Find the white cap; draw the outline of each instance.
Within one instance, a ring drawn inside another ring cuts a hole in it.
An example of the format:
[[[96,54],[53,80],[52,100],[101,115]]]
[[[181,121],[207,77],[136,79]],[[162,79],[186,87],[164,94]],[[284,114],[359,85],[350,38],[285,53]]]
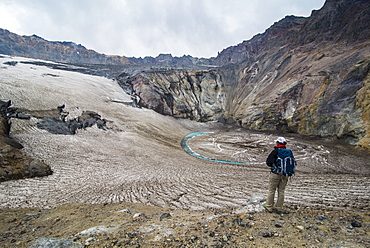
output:
[[[285,138],[283,137],[279,137],[274,141],[277,142],[278,142],[282,144],[286,144],[287,142]]]

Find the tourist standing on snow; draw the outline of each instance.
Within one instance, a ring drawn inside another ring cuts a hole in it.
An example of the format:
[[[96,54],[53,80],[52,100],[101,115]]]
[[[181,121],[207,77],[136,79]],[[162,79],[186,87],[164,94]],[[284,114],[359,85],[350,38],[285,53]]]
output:
[[[284,200],[284,194],[286,186],[288,181],[288,177],[293,175],[296,164],[292,151],[286,148],[287,140],[283,137],[279,137],[276,141],[275,139],[276,145],[273,151],[269,154],[265,164],[271,168],[271,172],[269,176],[268,196],[265,204],[263,205],[268,212],[276,211],[277,213],[281,213]],[[276,190],[278,194],[276,203],[274,205],[274,199]]]

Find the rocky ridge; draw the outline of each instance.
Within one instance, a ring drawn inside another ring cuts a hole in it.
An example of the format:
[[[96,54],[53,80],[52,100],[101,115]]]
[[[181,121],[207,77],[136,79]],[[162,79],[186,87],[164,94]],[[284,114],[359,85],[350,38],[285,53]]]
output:
[[[191,66],[212,64],[214,58],[198,58],[187,55],[180,57],[174,57],[170,54],[160,54],[156,57],[152,57],[148,56],[143,58],[128,57],[115,55],[106,55],[87,48],[80,44],[77,44],[73,42],[59,41],[48,41],[36,35],[26,36],[27,35],[21,36],[4,29],[0,29],[0,54],[30,58],[67,63],[98,65],[169,65],[174,65]]]
[[[77,44],[73,42],[63,42],[55,41],[57,42],[48,41],[36,35],[28,36],[21,36],[4,29],[0,29],[0,54],[15,56],[19,56],[29,58],[42,59],[50,61],[54,61],[70,63],[102,64],[110,64],[117,65],[128,64],[130,63],[126,57],[122,56],[114,56],[102,54],[86,48],[80,44]]]

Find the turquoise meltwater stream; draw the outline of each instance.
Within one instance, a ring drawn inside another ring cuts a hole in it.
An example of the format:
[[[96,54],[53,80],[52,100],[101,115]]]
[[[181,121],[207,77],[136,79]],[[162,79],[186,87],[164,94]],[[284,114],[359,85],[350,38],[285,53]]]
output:
[[[232,161],[215,159],[205,157],[196,153],[187,145],[187,141],[192,138],[197,136],[202,135],[206,133],[213,133],[211,132],[195,132],[185,136],[181,142],[181,147],[189,154],[200,159],[206,160],[209,161],[223,163],[239,165],[248,165],[261,164],[265,164],[261,162],[252,163]]]

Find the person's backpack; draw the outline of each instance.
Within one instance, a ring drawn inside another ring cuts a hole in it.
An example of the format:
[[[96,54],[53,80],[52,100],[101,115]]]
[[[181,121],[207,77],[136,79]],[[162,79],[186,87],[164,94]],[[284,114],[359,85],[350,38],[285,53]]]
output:
[[[275,163],[275,167],[271,167],[271,172],[272,172],[279,175],[288,176],[293,176],[295,172],[296,162],[296,161],[291,150],[287,149],[279,148],[278,151],[278,157]]]

